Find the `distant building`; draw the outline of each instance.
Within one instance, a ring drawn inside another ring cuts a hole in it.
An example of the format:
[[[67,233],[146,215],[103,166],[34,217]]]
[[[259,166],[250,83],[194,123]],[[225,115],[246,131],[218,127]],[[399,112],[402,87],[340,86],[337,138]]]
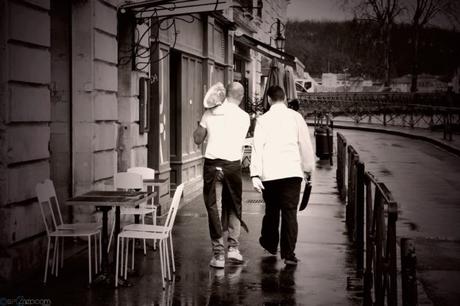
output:
[[[427,74],[419,74],[417,80],[417,92],[443,92],[447,91],[448,84],[440,79],[440,77],[438,76]],[[410,92],[412,79],[411,74],[406,75],[392,79],[390,85],[391,91],[396,92]]]
[[[319,85],[314,78],[312,78],[308,72],[304,72],[303,77],[304,78],[299,78],[295,80],[297,92],[301,94],[317,92],[318,91],[318,87]]]
[[[353,77],[347,73],[322,73],[321,84],[318,88],[318,91],[325,92],[357,92],[370,91],[374,90],[374,85],[372,80],[367,80],[361,77]]]
[[[348,78],[348,86],[347,91],[350,92],[363,92],[372,91],[373,85],[373,81],[371,80],[366,80],[362,77],[352,77]]]

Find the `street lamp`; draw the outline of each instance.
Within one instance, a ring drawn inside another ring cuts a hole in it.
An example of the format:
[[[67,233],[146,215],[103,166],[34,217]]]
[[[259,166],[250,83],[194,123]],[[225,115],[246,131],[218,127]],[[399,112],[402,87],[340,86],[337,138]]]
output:
[[[285,43],[286,40],[282,33],[283,30],[284,32],[285,27],[281,22],[279,18],[277,18],[275,22],[271,25],[270,29],[270,33],[273,26],[276,24],[276,31],[274,39],[276,48],[281,51],[284,51]]]

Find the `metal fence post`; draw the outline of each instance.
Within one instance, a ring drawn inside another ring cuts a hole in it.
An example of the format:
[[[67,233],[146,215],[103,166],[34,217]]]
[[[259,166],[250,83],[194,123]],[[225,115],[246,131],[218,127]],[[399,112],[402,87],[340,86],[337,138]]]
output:
[[[348,194],[346,212],[346,219],[347,229],[350,237],[354,237],[356,210],[356,165],[358,157],[354,148],[349,145],[348,148]]]
[[[364,261],[364,216],[365,205],[364,196],[364,175],[365,167],[363,162],[358,161],[357,165],[356,182],[356,198],[355,215],[356,213],[355,222],[355,241],[357,256],[357,263],[358,273],[362,273],[363,269]]]
[[[387,258],[389,265],[389,269],[388,273],[389,277],[388,292],[388,304],[389,306],[393,305],[396,306],[397,304],[398,289],[397,286],[397,261],[396,238],[396,232],[397,210],[397,206],[394,202],[392,203],[388,203],[389,207],[388,208],[387,231],[387,248],[388,253]]]
[[[342,200],[346,198],[346,186],[345,182],[346,168],[346,159],[347,161],[346,152],[346,148],[347,146],[345,137],[340,133],[337,133],[337,171],[336,169],[337,183],[339,189],[340,195],[340,196]]]
[[[453,125],[452,115],[449,111],[445,111],[447,112],[448,130],[448,140],[451,141],[452,141],[453,128],[452,124]]]
[[[363,280],[364,282],[364,305],[372,305],[372,300],[371,292],[373,281],[373,270],[374,244],[373,221],[373,206],[372,185],[371,174],[367,172],[365,177],[366,191],[366,236],[365,240],[366,254],[366,261]]]
[[[446,140],[447,136],[447,117],[445,112],[443,112],[443,139]]]
[[[412,306],[418,304],[417,294],[416,271],[416,262],[415,247],[413,241],[407,238],[401,238],[401,266],[402,288],[402,306]]]
[[[333,163],[333,126],[333,120],[329,118],[329,115],[328,117],[330,124],[330,132],[332,133],[332,137],[329,137],[329,129],[327,129],[327,134],[328,148],[330,155],[329,154],[330,164],[332,167]]]

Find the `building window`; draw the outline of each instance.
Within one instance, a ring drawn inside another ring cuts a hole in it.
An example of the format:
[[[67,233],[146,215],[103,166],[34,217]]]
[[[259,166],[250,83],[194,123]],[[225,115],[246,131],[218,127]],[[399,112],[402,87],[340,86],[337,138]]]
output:
[[[223,62],[225,61],[225,36],[223,31],[219,28],[215,28],[214,31],[214,52],[216,56],[216,60]]]
[[[234,59],[234,71],[242,74],[244,73],[245,65],[245,61],[240,58],[236,57]]]
[[[253,0],[237,0],[237,1],[241,7],[241,10],[243,13],[247,13],[249,15],[253,15]]]
[[[257,16],[260,18],[262,18],[263,4],[263,0],[258,0],[257,3]]]

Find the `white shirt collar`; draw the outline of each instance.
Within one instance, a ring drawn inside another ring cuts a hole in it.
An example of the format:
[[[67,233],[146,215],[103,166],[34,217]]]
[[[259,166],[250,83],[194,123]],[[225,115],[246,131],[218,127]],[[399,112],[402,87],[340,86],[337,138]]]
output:
[[[240,107],[234,103],[231,102],[226,99],[225,99],[223,103],[224,104],[226,104],[227,106]]]
[[[287,108],[287,105],[283,102],[277,102],[273,104],[270,107],[270,109],[282,109]]]

